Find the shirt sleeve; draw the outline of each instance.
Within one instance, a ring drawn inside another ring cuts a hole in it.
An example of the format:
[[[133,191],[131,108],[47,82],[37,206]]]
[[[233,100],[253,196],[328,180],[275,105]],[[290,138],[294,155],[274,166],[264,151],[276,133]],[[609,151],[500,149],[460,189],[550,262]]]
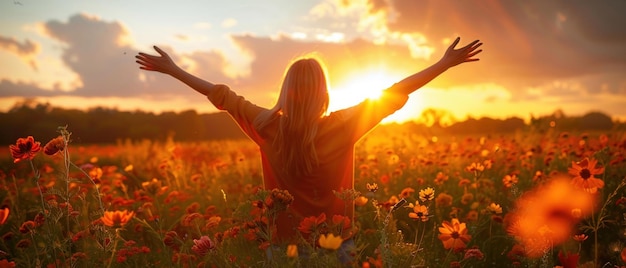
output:
[[[258,137],[258,133],[254,130],[253,123],[256,117],[265,109],[255,105],[243,97],[238,95],[227,86],[220,84],[216,84],[209,95],[207,95],[208,100],[219,110],[227,111],[233,118],[244,132],[255,141]]]
[[[352,107],[335,112],[333,116],[337,116],[339,121],[344,123],[349,133],[352,133],[355,142],[371,130],[385,118],[404,106],[408,99],[408,95],[395,93],[389,90],[385,90],[379,98],[375,99],[368,99]]]

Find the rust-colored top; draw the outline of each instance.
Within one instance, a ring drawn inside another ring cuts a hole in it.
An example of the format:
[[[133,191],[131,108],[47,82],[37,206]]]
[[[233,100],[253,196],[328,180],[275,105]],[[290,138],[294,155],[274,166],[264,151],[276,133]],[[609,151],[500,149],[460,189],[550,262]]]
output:
[[[275,188],[287,190],[293,195],[294,199],[287,213],[281,213],[276,220],[278,239],[287,240],[294,238],[301,219],[310,216],[317,216],[323,212],[330,217],[334,215],[345,215],[353,219],[354,207],[353,202],[347,203],[333,195],[333,190],[353,189],[354,183],[354,144],[382,120],[403,106],[408,99],[407,95],[396,95],[386,92],[377,100],[366,100],[352,107],[334,112],[321,119],[316,138],[316,150],[319,160],[319,166],[311,176],[296,178],[288,177],[282,170],[278,155],[271,146],[277,132],[278,120],[258,132],[253,126],[253,121],[259,114],[267,109],[255,105],[237,94],[224,85],[216,85],[208,99],[220,110],[226,110],[236,121],[241,128],[260,148],[263,172],[264,188],[270,190]]]

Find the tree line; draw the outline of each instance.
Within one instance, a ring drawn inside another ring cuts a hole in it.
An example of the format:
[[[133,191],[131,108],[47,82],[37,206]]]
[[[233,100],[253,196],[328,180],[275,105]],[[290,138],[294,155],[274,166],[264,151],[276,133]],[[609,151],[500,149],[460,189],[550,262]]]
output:
[[[84,143],[114,143],[121,140],[141,140],[145,139],[160,140],[171,138],[177,141],[192,141],[238,139],[246,139],[245,135],[228,114],[223,112],[204,114],[200,114],[193,110],[178,112],[165,112],[157,114],[152,112],[136,111],[132,112],[106,108],[95,108],[87,110],[69,109],[54,107],[49,104],[24,102],[15,105],[7,111],[0,113],[0,124],[4,130],[0,134],[0,141],[4,144],[13,144],[17,138],[31,135],[43,142],[58,135],[56,129],[60,126],[66,126],[72,134],[73,142]],[[550,115],[532,118],[528,123],[519,118],[495,119],[486,117],[477,119],[469,118],[462,121],[453,121],[447,111],[428,109],[422,113],[420,120],[401,124],[384,124],[378,127],[376,131],[394,130],[400,127],[404,130],[419,133],[430,133],[458,135],[489,133],[502,133],[527,130],[545,131],[550,128],[557,128],[562,131],[626,130],[626,123],[614,121],[606,114],[599,112],[591,112],[582,116],[570,117],[558,110]]]

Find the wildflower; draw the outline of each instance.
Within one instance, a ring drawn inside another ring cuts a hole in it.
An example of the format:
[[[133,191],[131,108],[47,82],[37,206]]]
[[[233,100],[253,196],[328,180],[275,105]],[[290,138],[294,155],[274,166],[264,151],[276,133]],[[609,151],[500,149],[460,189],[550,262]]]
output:
[[[35,142],[33,136],[29,136],[26,138],[18,138],[15,145],[11,145],[9,146],[11,154],[14,159],[14,164],[22,160],[33,159],[37,152],[41,150],[40,142]]]
[[[449,178],[450,177],[446,175],[442,172],[438,172],[434,180],[435,184],[440,185],[441,185],[446,182]]]
[[[505,187],[508,188],[512,187],[513,185],[518,183],[518,179],[517,175],[513,174],[514,175],[505,175],[502,181]]]
[[[450,206],[452,203],[453,198],[452,196],[445,193],[440,193],[437,197],[435,201],[436,205],[439,207],[443,207]]]
[[[294,199],[292,195],[286,190],[274,189],[272,189],[269,196],[269,200],[266,200],[266,205],[271,208],[271,207],[275,206],[276,210],[279,211],[285,210],[292,203]]]
[[[192,251],[198,255],[203,256],[205,255],[216,247],[212,240],[207,236],[201,236],[200,239],[193,239],[194,244],[191,249],[192,249]]]
[[[487,207],[487,211],[493,214],[501,214],[502,212],[502,208],[499,204],[493,203],[492,203]]]
[[[299,231],[306,234],[316,231],[319,225],[326,221],[326,215],[325,213],[321,213],[318,217],[313,216],[307,217],[302,220],[298,228]]]
[[[20,233],[24,234],[28,233],[36,228],[36,223],[33,221],[29,221],[31,220],[24,222],[20,227],[19,229]]]
[[[371,183],[373,184],[367,183],[366,186],[367,190],[373,193],[377,191],[378,190],[378,186],[377,183]]]
[[[474,195],[470,193],[465,193],[461,198],[461,203],[465,205],[469,204],[474,198]]]
[[[478,260],[482,260],[484,258],[484,254],[482,253],[480,249],[476,248],[471,248],[467,250],[466,249],[463,260],[474,258]]]
[[[286,253],[287,257],[292,258],[297,258],[298,256],[298,248],[296,244],[289,244],[287,247]]]
[[[423,202],[430,201],[434,199],[434,194],[435,192],[433,188],[429,187],[427,188],[419,191],[419,199]]]
[[[16,266],[15,262],[6,260],[7,259],[2,259],[4,260],[0,260],[0,267],[6,267],[10,268],[12,267],[16,267]]]
[[[474,221],[478,220],[478,212],[475,210],[471,210],[467,213],[466,218],[469,221]]]
[[[471,172],[480,172],[484,171],[485,167],[480,163],[475,162],[470,165],[466,167],[466,171]]]
[[[368,202],[368,198],[367,198],[364,196],[360,196],[355,199],[355,205],[358,206],[363,206]]]
[[[49,141],[44,147],[44,153],[47,155],[53,155],[60,151],[63,151],[65,147],[65,142],[62,136],[59,136]]]
[[[429,212],[427,207],[423,205],[418,205],[413,207],[413,212],[410,212],[408,215],[410,218],[418,220],[418,219],[422,221],[423,222],[428,221]]]
[[[559,261],[563,267],[578,267],[579,255],[578,253],[565,253],[561,251],[559,251],[558,256]]]
[[[620,255],[621,259],[625,264],[626,262],[626,247],[624,248],[623,248]]]
[[[122,227],[127,224],[130,219],[134,216],[134,212],[129,212],[126,210],[122,210],[124,211],[105,211],[103,216],[100,218],[104,225],[117,228]]]
[[[327,249],[334,250],[338,249],[341,245],[343,241],[343,239],[339,236],[335,236],[332,234],[321,234],[318,240],[320,247]]]
[[[207,221],[206,225],[205,226],[206,229],[209,229],[216,226],[220,223],[222,218],[218,216],[211,216]]]
[[[543,185],[526,193],[516,201],[516,210],[506,216],[514,220],[514,225],[511,225],[507,231],[515,236],[526,250],[527,255],[531,258],[541,256],[544,249],[549,248],[562,243],[571,237],[571,233],[582,217],[583,219],[594,204],[593,197],[581,190],[576,188],[566,179],[556,179],[548,184]],[[571,211],[575,208],[579,208],[582,213],[579,218],[572,216]]]
[[[465,248],[467,243],[471,239],[471,235],[466,234],[468,231],[465,223],[460,223],[458,219],[454,218],[451,222],[445,221],[442,223],[442,227],[439,227],[439,231],[440,233],[438,237],[442,242],[445,249],[452,249],[457,250]]]
[[[578,235],[574,235],[573,238],[576,241],[581,242],[585,241],[588,237],[587,235],[583,234],[576,234]]]
[[[407,198],[412,195],[415,191],[414,189],[410,187],[405,187],[401,192],[399,196],[401,198]]]
[[[587,189],[594,188],[604,188],[604,181],[593,176],[601,174],[604,172],[604,167],[596,167],[598,160],[586,158],[579,162],[572,162],[572,167],[568,169],[569,174],[573,175],[572,184],[579,188]]]
[[[5,208],[0,208],[0,225],[1,225],[5,224],[7,220],[10,213],[10,209],[7,207],[3,207]]]

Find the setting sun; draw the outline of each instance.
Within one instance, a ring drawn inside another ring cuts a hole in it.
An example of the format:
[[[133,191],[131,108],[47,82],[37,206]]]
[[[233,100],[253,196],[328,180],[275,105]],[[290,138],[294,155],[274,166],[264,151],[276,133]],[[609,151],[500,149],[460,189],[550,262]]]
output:
[[[375,70],[347,77],[337,84],[334,88],[329,91],[330,99],[329,111],[334,111],[355,105],[366,99],[374,99],[379,98],[383,90],[384,90],[400,80],[402,76],[390,74],[383,70]]]

